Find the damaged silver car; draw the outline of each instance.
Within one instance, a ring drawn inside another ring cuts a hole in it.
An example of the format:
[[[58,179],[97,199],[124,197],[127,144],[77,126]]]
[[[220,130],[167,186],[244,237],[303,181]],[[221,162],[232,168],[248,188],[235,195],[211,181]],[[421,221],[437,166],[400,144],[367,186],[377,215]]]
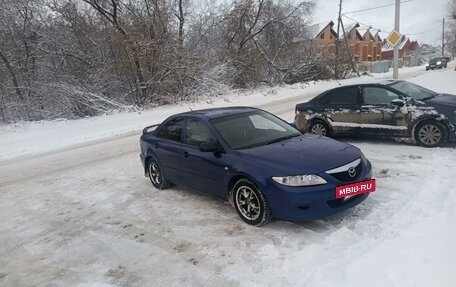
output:
[[[436,147],[448,140],[456,140],[456,96],[438,93],[406,81],[391,81],[379,83],[344,86],[326,91],[309,101],[296,105],[295,114],[295,123],[298,129],[304,132],[309,132],[326,136],[358,136],[388,138],[404,138],[426,147]]]

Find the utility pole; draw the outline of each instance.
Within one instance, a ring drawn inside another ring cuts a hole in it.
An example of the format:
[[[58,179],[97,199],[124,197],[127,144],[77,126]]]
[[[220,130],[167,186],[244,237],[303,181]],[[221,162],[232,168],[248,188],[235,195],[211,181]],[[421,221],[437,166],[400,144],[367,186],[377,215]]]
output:
[[[399,51],[400,41],[394,48],[394,63],[393,74],[393,78],[397,80],[399,77],[398,69],[399,67]],[[399,34],[400,10],[400,0],[396,0],[395,5],[395,29]]]
[[[442,52],[441,54],[443,57],[444,53],[444,48],[445,42],[444,44],[445,30],[445,18],[443,18],[442,31]]]
[[[359,78],[361,76],[356,68],[356,64],[353,59],[352,54],[351,56],[350,46],[347,39],[347,35],[346,35],[344,26],[343,21],[340,22],[341,24],[344,37],[344,41],[346,45],[348,56],[349,54],[349,59],[353,72],[355,72],[356,73]],[[358,28],[359,28],[359,23],[357,23],[355,27]]]
[[[339,7],[338,21],[337,28],[337,36],[335,46],[336,50],[335,69],[335,79],[338,79],[339,77],[338,67],[339,57],[339,40],[340,30],[341,16],[342,4],[342,0],[340,0]]]

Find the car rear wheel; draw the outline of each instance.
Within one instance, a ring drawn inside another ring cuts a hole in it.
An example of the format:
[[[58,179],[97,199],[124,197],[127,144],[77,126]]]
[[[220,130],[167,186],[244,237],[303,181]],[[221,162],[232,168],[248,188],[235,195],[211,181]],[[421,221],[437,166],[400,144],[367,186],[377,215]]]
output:
[[[425,121],[418,124],[415,129],[415,139],[418,144],[425,147],[436,147],[440,145],[444,142],[445,138],[445,128],[440,123],[433,121]]]
[[[317,135],[326,136],[330,136],[330,130],[328,125],[324,122],[320,120],[316,120],[311,123],[308,130],[309,130],[309,132]]]
[[[260,190],[254,183],[249,180],[244,178],[240,180],[234,185],[232,194],[233,198],[233,202],[236,210],[239,216],[247,223],[254,226],[260,226],[265,224],[272,219],[272,214],[268,203],[264,195]]]
[[[148,168],[148,172],[149,178],[153,186],[158,189],[164,189],[170,186],[170,183],[166,181],[160,168],[158,164],[155,160],[151,159],[149,162]]]

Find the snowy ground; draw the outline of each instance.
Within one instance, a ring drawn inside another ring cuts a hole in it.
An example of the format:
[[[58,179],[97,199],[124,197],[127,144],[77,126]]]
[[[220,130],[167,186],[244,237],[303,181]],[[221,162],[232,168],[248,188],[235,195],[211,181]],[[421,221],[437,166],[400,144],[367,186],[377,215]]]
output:
[[[300,223],[274,221],[261,228],[250,227],[242,222],[230,205],[179,187],[161,191],[155,190],[144,176],[138,156],[138,136],[135,131],[147,124],[151,124],[170,113],[187,109],[179,106],[141,114],[122,114],[78,121],[67,121],[2,127],[0,134],[0,222],[0,286],[397,286],[454,286],[456,263],[456,192],[452,180],[456,175],[456,144],[430,149],[388,141],[346,140],[362,149],[373,165],[378,189],[362,204],[345,212],[322,220]],[[293,118],[294,103],[313,96],[321,90],[338,84],[330,82],[310,86],[303,90],[298,86],[263,91],[240,99],[228,96],[212,103],[195,104],[191,107],[249,104],[261,106],[289,120]],[[456,73],[452,67],[444,71],[418,72],[411,70],[408,79],[437,91],[456,93]],[[32,156],[18,158],[21,151]],[[86,143],[87,139],[99,141]]]

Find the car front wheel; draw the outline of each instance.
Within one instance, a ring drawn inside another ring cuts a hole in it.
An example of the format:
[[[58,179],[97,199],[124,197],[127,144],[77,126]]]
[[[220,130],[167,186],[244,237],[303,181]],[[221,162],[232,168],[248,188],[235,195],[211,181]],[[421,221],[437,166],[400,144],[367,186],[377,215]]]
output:
[[[158,189],[164,189],[170,186],[170,183],[166,181],[160,168],[158,163],[154,160],[150,159],[148,167],[148,172],[149,178],[153,186]]]
[[[445,129],[441,124],[434,121],[425,121],[418,124],[415,129],[415,139],[418,144],[425,147],[436,147],[440,145],[444,142],[445,138]]]
[[[236,210],[239,216],[247,223],[254,226],[260,226],[265,224],[272,219],[272,214],[268,203],[264,195],[260,190],[254,183],[247,179],[241,179],[234,185],[232,194],[233,198],[233,202]]]

